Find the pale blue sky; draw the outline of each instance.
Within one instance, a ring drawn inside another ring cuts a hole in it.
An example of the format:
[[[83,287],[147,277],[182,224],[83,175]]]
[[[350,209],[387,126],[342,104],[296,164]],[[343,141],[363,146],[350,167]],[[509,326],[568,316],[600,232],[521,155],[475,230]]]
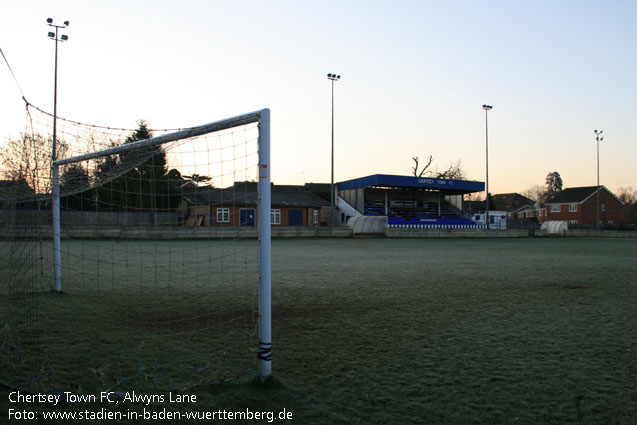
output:
[[[603,129],[606,137],[601,147],[601,181],[613,191],[622,186],[637,186],[635,163],[637,156],[637,55],[637,1],[352,1],[334,2],[280,1],[54,1],[26,0],[4,4],[0,16],[0,42],[30,103],[52,111],[53,44],[47,37],[47,16],[58,22],[69,20],[69,42],[60,46],[58,115],[79,121],[119,127],[134,127],[136,120],[144,118],[155,128],[192,126],[268,106],[272,111],[272,154],[274,183],[327,182],[330,176],[330,83],[325,76],[329,71],[343,74],[336,86],[336,180],[343,180],[376,173],[409,174],[413,156],[433,155],[440,169],[460,159],[469,179],[484,180],[484,102],[495,106],[489,114],[490,186],[493,193],[520,191],[543,182],[548,171],[560,171],[566,187],[596,184],[595,129]],[[4,63],[0,68],[0,139],[24,129],[24,103]]]

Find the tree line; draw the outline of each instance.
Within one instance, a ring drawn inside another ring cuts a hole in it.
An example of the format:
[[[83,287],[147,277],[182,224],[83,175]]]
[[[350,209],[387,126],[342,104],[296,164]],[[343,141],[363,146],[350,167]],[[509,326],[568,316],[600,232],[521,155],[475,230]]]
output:
[[[165,211],[174,210],[179,202],[181,192],[179,187],[183,180],[178,170],[169,168],[166,153],[160,146],[149,146],[98,159],[90,169],[80,163],[75,163],[64,166],[60,178],[60,204],[62,209],[113,211]],[[52,138],[43,136],[26,134],[18,139],[9,140],[0,154],[0,159],[4,167],[3,178],[28,185],[37,194],[51,193],[51,156]],[[122,142],[126,144],[154,137],[144,120],[138,122],[138,127]],[[56,146],[60,157],[64,157],[69,147],[63,140],[58,140]]]

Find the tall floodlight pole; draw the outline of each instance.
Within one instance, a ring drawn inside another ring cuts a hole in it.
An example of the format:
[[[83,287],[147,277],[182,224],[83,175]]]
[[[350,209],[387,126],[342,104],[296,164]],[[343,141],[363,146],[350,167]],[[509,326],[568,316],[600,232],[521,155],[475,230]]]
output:
[[[52,18],[48,18],[47,21],[48,25],[55,28],[55,33],[51,32],[47,33],[49,38],[55,41],[55,56],[54,79],[54,106],[53,121],[52,160],[55,161],[56,159],[56,132],[57,110],[57,84],[58,42],[68,40],[68,35],[63,35],[59,36],[59,28],[67,28],[69,25],[69,21],[65,21],[62,25],[58,25],[54,24]]]
[[[488,157],[489,159],[488,152],[488,111],[494,107],[490,105],[484,104],[483,103],[482,107],[485,111],[485,135],[486,157],[486,185],[485,208],[486,213],[485,217],[487,229],[491,228],[490,227],[489,214],[489,165]]]
[[[56,292],[61,292],[61,256],[60,233],[59,199],[60,195],[59,188],[59,167],[56,165],[52,165],[52,170],[53,226],[54,252],[54,283]],[[55,60],[54,83],[54,98],[53,121],[52,150],[52,164],[57,160],[56,143],[57,145],[56,134],[57,108],[57,69],[58,47],[58,42],[68,41],[68,35],[63,35],[59,36],[59,29],[69,27],[69,21],[65,21],[62,25],[55,25],[52,18],[48,18],[47,23],[49,26],[55,28],[55,32],[49,32],[48,37],[55,41]]]
[[[334,216],[335,212],[335,198],[334,175],[334,82],[340,80],[341,76],[333,73],[328,73],[327,78],[331,81],[332,91],[331,134],[331,179],[330,190],[331,194],[330,197],[330,231],[333,236],[333,230],[335,218]]]
[[[604,140],[602,136],[603,131],[593,130],[596,136],[597,146],[597,210],[596,227],[599,227],[601,225],[600,218],[600,187],[599,156],[599,142]]]

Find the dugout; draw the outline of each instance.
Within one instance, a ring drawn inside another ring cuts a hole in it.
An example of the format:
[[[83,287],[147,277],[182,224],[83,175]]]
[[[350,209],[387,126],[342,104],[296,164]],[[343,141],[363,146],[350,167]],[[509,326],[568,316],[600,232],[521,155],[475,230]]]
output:
[[[361,214],[369,216],[387,216],[389,224],[476,224],[465,214],[464,201],[464,195],[471,193],[484,191],[484,182],[379,174],[368,176],[341,182],[337,184],[339,197],[345,201]]]

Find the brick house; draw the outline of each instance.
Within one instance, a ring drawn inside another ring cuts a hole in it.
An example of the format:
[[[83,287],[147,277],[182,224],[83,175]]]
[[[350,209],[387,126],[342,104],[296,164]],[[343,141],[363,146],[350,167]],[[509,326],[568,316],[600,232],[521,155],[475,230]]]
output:
[[[597,196],[598,190],[597,186],[589,186],[587,187],[578,187],[565,189],[546,201],[543,210],[543,214],[538,218],[540,222],[551,220],[555,220],[566,221],[571,224],[595,225],[597,218]],[[625,218],[623,212],[624,204],[620,199],[604,186],[599,186],[600,211],[599,216],[601,224],[621,224],[625,222]]]
[[[257,225],[259,219],[257,205],[258,194],[256,182],[237,182],[233,186],[223,189],[208,187],[202,187],[184,188],[181,202],[177,210],[184,218],[184,226],[212,226],[221,227],[244,226],[252,227]],[[320,226],[321,210],[329,206],[329,202],[300,187],[285,186],[279,187],[272,185],[270,218],[272,226]]]

